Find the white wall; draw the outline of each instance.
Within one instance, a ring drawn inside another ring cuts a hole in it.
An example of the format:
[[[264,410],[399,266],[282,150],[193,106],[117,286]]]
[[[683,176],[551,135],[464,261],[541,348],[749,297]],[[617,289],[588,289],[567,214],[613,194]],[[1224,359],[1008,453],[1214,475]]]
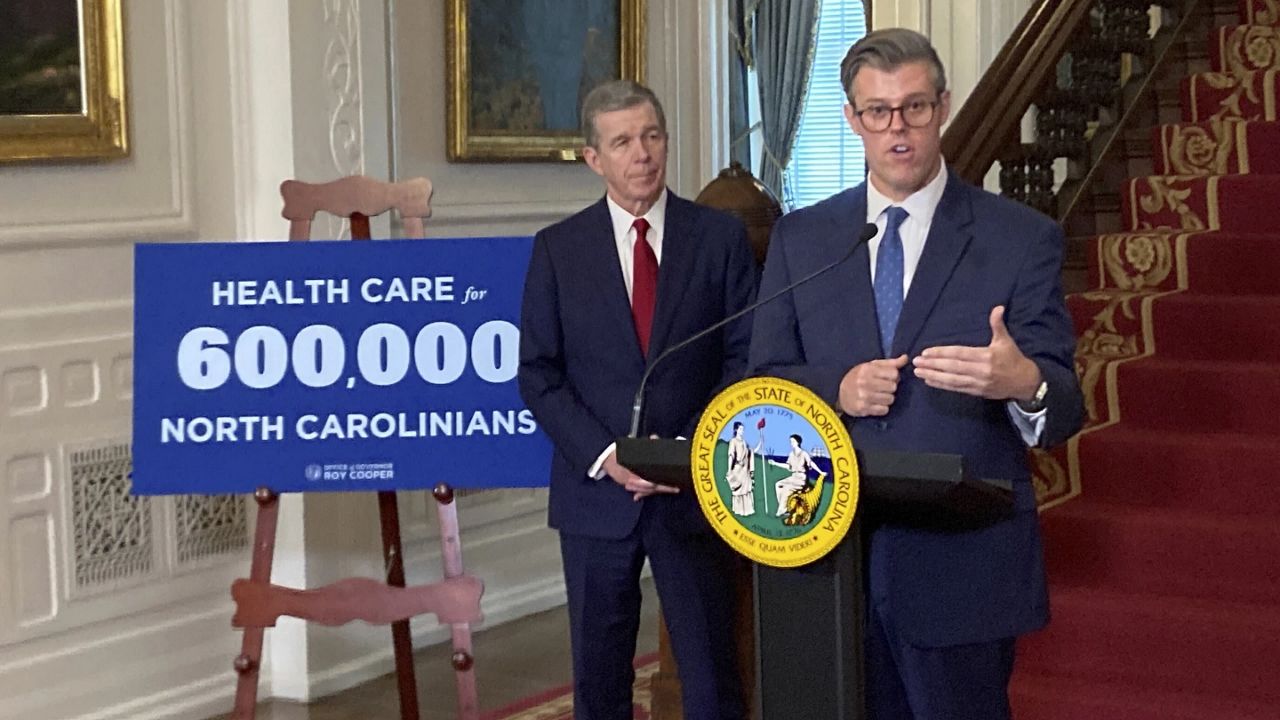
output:
[[[158,712],[188,719],[208,707],[207,698],[226,695],[228,663],[237,650],[237,638],[228,630],[230,581],[244,570],[243,505],[214,511],[228,545],[202,539],[187,511],[213,506],[170,499],[129,501],[121,473],[128,463],[103,456],[94,464],[88,450],[110,446],[123,453],[129,444],[132,385],[132,246],[135,241],[235,237],[233,122],[225,109],[230,89],[226,3],[134,0],[125,14],[132,154],[125,160],[107,163],[0,165],[0,718],[147,718]],[[95,472],[73,475],[73,466]]]
[[[599,198],[600,181],[582,165],[450,164],[444,159],[444,0],[132,0],[127,7],[126,46],[132,130],[132,155],[118,162],[0,165],[0,718],[148,719],[206,717],[229,709],[239,634],[230,629],[229,581],[248,572],[247,533],[251,512],[175,499],[128,501],[106,446],[129,444],[132,386],[132,243],[284,237],[277,186],[286,177],[319,180],[352,173],[429,177],[437,188],[429,234],[438,237],[532,232]],[[669,178],[675,191],[692,197],[724,164],[722,11],[717,0],[649,0],[648,81],[664,100],[673,136]],[[505,491],[464,497],[460,501],[467,568],[487,582],[484,610],[490,624],[556,605],[564,600],[554,536],[545,527],[545,495],[539,491]],[[310,495],[285,498],[282,507],[274,579],[282,584],[313,587],[350,574],[380,574],[376,513],[371,495]],[[387,630],[357,624],[337,630],[286,622],[270,633],[262,695],[306,699],[348,686],[390,668]],[[930,33],[948,65],[958,102],[962,100],[1026,6],[1026,0],[981,3],[979,13],[960,13],[947,2],[877,0],[875,25],[905,24]],[[423,493],[405,493],[401,504],[410,582],[440,575],[432,516]],[[429,618],[413,623],[418,642],[439,640],[443,635]],[[202,536],[192,510],[214,516],[219,538]],[[88,521],[119,516],[124,524],[102,530]],[[73,460],[97,472],[72,477]],[[120,537],[134,542],[121,554],[112,542]],[[338,226],[318,223],[318,233],[337,234]]]
[[[440,0],[133,0],[125,10],[132,153],[121,162],[0,166],[0,718],[116,719],[205,718],[230,708],[239,633],[230,629],[230,581],[248,573],[247,540],[252,516],[244,504],[209,508],[184,499],[129,500],[122,477],[72,477],[71,459],[99,458],[98,469],[128,466],[86,451],[106,445],[128,452],[132,388],[132,251],[134,242],[283,238],[277,183],[288,177],[320,181],[355,172],[431,177],[437,189],[432,236],[531,232],[599,198],[600,181],[581,165],[451,165],[444,160],[444,9]],[[649,0],[649,80],[665,101],[673,134],[671,184],[690,197],[721,168],[721,114],[711,52],[721,17],[714,0]],[[486,582],[484,610],[489,625],[559,604],[564,598],[555,538],[545,527],[545,492],[505,491],[462,497],[460,503],[467,567]],[[375,498],[362,494],[290,496],[282,500],[274,581],[312,588],[344,576],[381,574]],[[269,633],[261,696],[307,699],[351,685],[390,669],[389,631],[359,624],[333,629],[285,621]],[[440,575],[433,516],[423,493],[404,493],[401,506],[410,583]],[[192,509],[222,514],[219,542],[197,535]],[[444,637],[430,617],[413,623],[419,643]],[[121,504],[123,525],[98,532],[89,521],[113,517],[109,503]],[[130,554],[111,552],[119,538],[135,541]],[[316,234],[338,234],[338,225],[320,221]]]
[[[948,83],[952,92],[953,114],[960,108],[1010,35],[1032,4],[1032,0],[990,0],[955,2],[951,0],[872,0],[872,28],[905,27],[916,30],[928,36],[936,48],[948,74]]]
[[[1033,0],[986,0],[957,3],[950,0],[873,0],[872,26],[876,28],[900,26],[917,30],[931,39],[948,73],[948,84],[952,93],[952,118],[958,112],[1017,25],[1032,5]],[[998,162],[987,174],[983,184],[989,191],[998,192]],[[1023,127],[1024,137],[1030,137],[1029,113]]]
[[[504,233],[529,233],[566,216],[603,196],[601,181],[582,164],[452,163],[446,162],[445,115],[444,0],[393,0],[396,14],[395,46],[398,136],[397,174],[402,177],[424,175],[435,183],[434,215],[427,232],[437,236],[475,236]],[[719,124],[727,122],[716,98],[720,94],[710,49],[723,24],[723,11],[715,0],[648,0],[648,83],[663,101],[672,137],[669,165],[669,181],[675,191],[692,198],[722,167]]]
[[[445,9],[443,0],[386,0],[385,10],[393,20],[387,35],[383,3],[327,0],[346,20],[325,25],[308,4],[295,3],[291,11],[295,163],[299,177],[327,177],[357,171],[386,176],[391,165],[397,178],[427,176],[434,184],[433,215],[426,227],[429,238],[531,233],[597,200],[603,192],[600,180],[581,164],[451,164],[445,158]],[[511,490],[469,495],[458,500],[467,569],[486,583],[483,608],[487,626],[559,605],[564,601],[557,541],[546,525],[545,491]],[[676,191],[692,196],[719,171],[719,146],[702,139],[725,134],[711,130],[722,118],[711,98],[717,92],[713,73],[704,73],[703,48],[721,21],[715,0],[649,0],[648,80],[664,101],[673,135],[669,180]],[[388,630],[358,624],[335,630],[290,624],[275,631],[271,683],[276,696],[307,700],[391,670]],[[287,582],[315,586],[349,575],[377,575],[380,569],[376,512],[372,496],[309,496],[294,504],[284,531],[297,551]],[[422,492],[401,494],[409,582],[423,582],[440,576],[433,508]],[[441,641],[445,635],[430,617],[413,622],[417,643]],[[350,154],[339,152],[341,137],[356,138]],[[324,67],[325,85],[317,86],[313,81],[315,67]],[[334,81],[347,75],[348,61],[354,82]]]
[[[445,9],[443,0],[388,0],[392,34],[382,36],[363,12],[360,36],[367,45],[377,43],[395,69],[390,82],[391,118],[376,118],[371,95],[385,90],[386,70],[368,49],[363,50],[365,163],[377,155],[378,144],[390,136],[395,177],[427,176],[434,184],[433,215],[426,228],[430,238],[531,233],[597,200],[602,193],[601,180],[581,164],[450,164],[445,157]],[[707,46],[723,21],[715,0],[651,0],[648,9],[648,82],[663,99],[673,137],[669,177],[675,191],[692,196],[720,170],[721,145],[703,140],[726,134],[712,129],[725,120],[713,98],[718,93],[714,73],[705,73]],[[460,498],[460,517],[467,568],[486,582],[483,611],[490,625],[564,603],[557,539],[546,527],[545,491],[487,492]],[[286,662],[273,662],[273,684],[277,695],[302,699],[335,690],[391,669],[386,630],[354,626],[340,630],[294,628],[290,654],[303,642],[307,652]],[[304,538],[303,571],[295,579],[313,585],[346,575],[377,573],[376,534],[364,534],[364,554],[342,553],[359,542],[357,538],[339,539],[329,530],[339,516],[348,527],[375,528],[376,518],[371,502],[356,506],[342,498],[309,496],[295,530]],[[426,581],[440,574],[433,507],[419,493],[401,495],[409,581]],[[294,143],[299,173],[330,174],[332,157],[303,155],[314,144],[299,137],[324,138],[327,130],[312,123],[299,122]],[[297,107],[315,105],[298,87],[299,69],[313,64],[301,56],[319,50],[294,44],[294,96]],[[413,623],[418,642],[438,641],[444,636],[429,617]]]

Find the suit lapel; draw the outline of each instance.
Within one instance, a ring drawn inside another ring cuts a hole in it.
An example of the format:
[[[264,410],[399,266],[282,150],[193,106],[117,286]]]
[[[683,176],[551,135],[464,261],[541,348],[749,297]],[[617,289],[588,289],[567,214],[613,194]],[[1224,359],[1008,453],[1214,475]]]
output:
[[[662,243],[662,254],[655,311],[650,341],[650,358],[654,356],[670,344],[684,340],[686,337],[670,337],[675,317],[691,280],[693,261],[700,238],[696,237],[691,203],[668,192]]]
[[[863,243],[848,260],[833,271],[847,303],[835,327],[844,327],[848,329],[853,356],[861,358],[877,358],[881,356],[878,326],[870,270],[870,257],[867,243]],[[830,217],[831,227],[829,237],[836,238],[836,245],[827,253],[833,259],[848,251],[849,244],[855,242],[866,222],[867,214],[866,188],[865,183],[847,191]]]
[[[584,267],[583,282],[595,282],[597,278],[602,283],[599,308],[588,312],[600,312],[602,316],[602,346],[618,348],[620,352],[626,352],[637,359],[641,359],[639,342],[635,332],[630,302],[622,272],[611,217],[606,203],[603,199],[591,208],[588,231],[582,244]]]
[[[972,221],[972,209],[962,180],[951,174],[948,179],[946,188],[934,216],[920,260],[907,293],[894,337],[893,357],[908,351],[916,339],[939,296],[972,238],[968,227]]]

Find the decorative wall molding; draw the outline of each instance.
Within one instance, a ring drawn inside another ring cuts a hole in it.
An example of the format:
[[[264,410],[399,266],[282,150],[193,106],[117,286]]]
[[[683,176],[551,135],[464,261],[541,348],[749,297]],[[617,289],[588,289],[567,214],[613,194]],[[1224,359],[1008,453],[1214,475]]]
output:
[[[432,204],[433,213],[426,226],[428,236],[440,236],[439,229],[455,226],[464,226],[526,223],[535,228],[562,220],[603,197],[603,188],[599,195],[580,199],[545,202],[534,201],[451,204]]]
[[[43,641],[9,651],[0,646],[0,712],[0,720],[24,720],[55,717],[67,720],[184,720],[218,716],[230,708],[234,692],[234,675],[229,670],[230,659],[238,652],[239,636],[228,627],[232,610],[229,597],[198,601],[198,605],[143,617],[124,618],[94,629],[92,638],[82,635]]]
[[[191,71],[185,39],[187,24],[185,3],[180,0],[161,0],[161,16],[163,24],[163,83],[154,83],[142,74],[152,68],[133,61],[126,66],[132,95],[130,113],[138,112],[139,87],[145,82],[165,89],[164,106],[168,128],[166,149],[157,148],[154,140],[139,133],[138,123],[130,123],[134,157],[125,162],[97,166],[80,164],[36,167],[30,170],[52,186],[59,177],[112,178],[106,182],[126,181],[144,171],[166,174],[166,198],[150,198],[146,206],[123,204],[84,209],[71,202],[56,205],[56,212],[31,222],[0,224],[0,251],[63,247],[128,245],[140,239],[162,239],[193,235],[197,227],[194,212],[194,132],[191,123]],[[140,41],[126,31],[126,53],[133,59],[138,51],[128,49]],[[144,169],[138,159],[150,149],[153,166]],[[126,17],[127,28],[136,27]]]
[[[0,494],[0,568],[5,610],[0,611],[0,649],[11,643],[33,642],[73,630],[80,634],[96,624],[213,593],[224,594],[235,563],[246,559],[248,523],[242,498],[140,498],[128,494],[129,452],[128,418],[132,387],[131,335],[111,331],[128,322],[128,313],[112,304],[81,306],[10,314],[0,319],[0,330],[16,328],[27,344],[0,349],[0,465],[5,485]],[[112,334],[86,338],[87,330]],[[20,331],[23,327],[44,329],[40,333]]]
[[[323,12],[326,29],[329,34],[323,64],[329,119],[328,127],[330,158],[338,177],[365,173],[365,139],[362,102],[363,96],[362,62],[360,48],[361,21],[359,0],[323,0]],[[327,237],[345,239],[350,238],[350,231],[343,220],[326,215],[329,230]]]
[[[17,310],[0,310],[0,352],[19,350],[34,350],[46,346],[64,344],[70,342],[131,338],[133,303],[131,299],[102,302],[67,303],[40,307],[28,307]]]
[[[649,75],[644,82],[654,89],[663,102],[670,139],[668,148],[667,171],[668,184],[675,188],[680,189],[686,157],[685,146],[691,142],[681,131],[684,118],[693,113],[677,100],[682,79],[682,64],[677,62],[653,63],[653,57],[676,57],[675,48],[679,44],[682,26],[688,13],[680,13],[669,3],[661,3],[659,11],[649,10],[649,25],[646,35]],[[659,69],[662,75],[655,75],[654,69]],[[654,22],[656,14],[658,22]]]
[[[668,156],[668,183],[676,192],[688,197],[694,197],[706,182],[714,178],[727,160],[724,138],[728,132],[727,97],[717,97],[727,79],[727,53],[720,51],[721,39],[727,32],[727,10],[714,0],[667,0],[653,3],[649,12],[648,67],[655,70],[647,80],[662,99],[671,140]]]
[[[67,720],[191,720],[195,718],[215,718],[224,715],[234,702],[234,681],[225,675],[218,674],[138,698],[106,708],[80,715]]]
[[[699,123],[701,179],[704,184],[718,176],[718,171],[728,166],[730,158],[730,134],[728,104],[728,92],[729,64],[737,54],[729,40],[728,8],[726,3],[715,0],[702,0],[698,7],[699,26],[697,56],[703,59],[703,70],[699,82],[698,107],[702,110]]]
[[[547,504],[547,491],[540,489],[509,489],[484,491],[460,500],[458,509],[460,530],[470,536],[482,531],[497,530],[499,534],[512,526],[519,527],[518,520],[531,518],[534,522],[534,529],[541,529],[545,524],[545,515]],[[518,529],[516,534],[525,534],[526,530]]]
[[[364,171],[364,129],[361,109],[362,95],[359,0],[323,0],[324,20],[331,34],[325,51],[324,70],[327,83],[330,117],[329,125],[331,158],[335,169],[343,176],[360,173]]]
[[[919,31],[929,37],[937,50],[948,75],[948,86],[952,92],[952,114],[957,111],[1031,5],[1031,0],[990,0],[978,4],[977,9],[961,8],[954,3],[925,0],[876,0],[872,5],[872,28],[905,27]]]
[[[926,35],[931,35],[931,20],[932,0],[873,0],[872,5],[871,28],[904,27],[914,29]]]
[[[23,627],[45,623],[56,615],[59,607],[54,575],[47,570],[55,555],[55,535],[52,514],[37,510],[35,513],[14,515],[8,524],[10,559],[9,584],[12,590],[9,620],[18,626]]]
[[[39,452],[32,452],[25,454],[18,454],[9,459],[2,475],[7,481],[7,487],[3,489],[8,492],[9,502],[16,507],[20,507],[25,504],[47,499],[52,491],[51,463],[47,453]]]
[[[4,368],[0,373],[0,413],[12,419],[18,419],[43,412],[49,405],[49,382],[48,373],[44,368],[34,365],[20,365]]]

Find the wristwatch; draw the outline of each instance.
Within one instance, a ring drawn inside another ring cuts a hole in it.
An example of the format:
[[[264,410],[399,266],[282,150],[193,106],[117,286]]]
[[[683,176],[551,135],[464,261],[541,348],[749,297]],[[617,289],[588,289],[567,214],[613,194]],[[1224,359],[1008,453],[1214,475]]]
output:
[[[1023,412],[1030,413],[1037,413],[1044,409],[1045,405],[1045,401],[1048,391],[1048,386],[1047,381],[1042,380],[1031,399],[1027,401],[1016,400],[1017,405]]]

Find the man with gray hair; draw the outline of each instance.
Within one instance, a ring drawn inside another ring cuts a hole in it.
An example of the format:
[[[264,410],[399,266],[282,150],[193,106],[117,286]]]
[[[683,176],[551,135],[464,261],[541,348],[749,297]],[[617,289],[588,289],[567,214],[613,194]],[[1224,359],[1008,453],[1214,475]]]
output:
[[[847,123],[865,144],[868,181],[782,218],[774,228],[759,292],[764,297],[845,254],[866,223],[875,223],[878,233],[837,269],[754,313],[751,372],[786,377],[803,384],[840,409],[858,449],[961,454],[971,475],[1013,482],[1015,515],[978,530],[951,532],[862,516],[866,554],[866,705],[873,720],[1003,720],[1010,717],[1008,690],[1017,636],[1041,627],[1048,621],[1048,603],[1035,498],[1027,462],[1027,447],[1060,444],[1082,426],[1083,402],[1073,366],[1074,337],[1059,281],[1065,242],[1061,226],[1033,210],[971,186],[948,172],[940,150],[940,130],[951,110],[944,69],[930,41],[912,30],[886,29],[870,33],[850,48],[841,66]]]
[[[666,188],[668,136],[661,104],[649,89],[631,81],[613,81],[596,88],[585,98],[581,114],[586,165],[604,179],[605,197],[584,210],[537,233],[524,290],[518,379],[521,395],[554,445],[550,484],[549,525],[559,531],[571,629],[575,715],[578,720],[630,720],[633,715],[631,691],[641,597],[639,577],[648,558],[676,657],[685,720],[741,720],[745,716],[734,642],[733,556],[708,526],[693,496],[650,482],[617,461],[612,442],[629,431],[632,399],[647,365],[664,350],[744,307],[754,297],[755,269],[743,225],[731,216],[684,200]],[[741,378],[746,367],[749,321],[739,321],[685,348],[650,375],[642,432],[668,437],[690,436],[698,418],[717,390]]]

